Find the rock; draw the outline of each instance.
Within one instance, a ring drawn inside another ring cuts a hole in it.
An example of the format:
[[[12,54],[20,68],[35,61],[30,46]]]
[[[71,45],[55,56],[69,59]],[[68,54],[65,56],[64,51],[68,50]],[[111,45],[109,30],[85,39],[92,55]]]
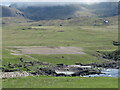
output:
[[[21,62],[23,62],[23,58],[21,56],[20,61]]]
[[[58,66],[64,66],[64,64],[55,64]]]
[[[58,32],[65,32],[63,30],[59,30]]]

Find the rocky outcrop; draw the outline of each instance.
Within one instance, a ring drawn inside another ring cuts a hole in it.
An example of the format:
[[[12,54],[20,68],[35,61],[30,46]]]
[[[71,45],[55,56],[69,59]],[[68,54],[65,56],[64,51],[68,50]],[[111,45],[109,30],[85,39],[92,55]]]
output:
[[[97,68],[94,68],[90,66],[85,67],[87,66],[83,66],[77,65],[78,66],[72,65],[71,67],[71,65],[57,64],[57,65],[53,67],[41,68],[37,69],[34,73],[33,71],[32,74],[37,75],[43,75],[58,76],[80,76],[94,74],[101,74],[101,70]]]
[[[107,52],[97,51],[97,52],[100,56],[101,57],[104,59],[106,59],[116,61],[120,61],[120,50],[117,50],[113,51],[105,51]],[[120,42],[114,42],[115,47],[116,46],[119,46]]]
[[[94,74],[101,74],[102,67],[103,68],[107,68],[105,69],[110,68],[119,69],[120,67],[120,63],[117,61],[108,61],[101,63],[94,63],[88,64],[76,63],[76,65],[70,65],[60,64],[52,65],[48,63],[45,63],[37,61],[24,61],[24,59],[22,58],[20,58],[20,63],[14,64],[10,64],[10,63],[6,65],[2,65],[4,66],[0,68],[0,70],[4,71],[3,72],[3,76],[1,77],[9,77],[7,78],[14,77],[28,76],[35,75],[40,75],[55,76],[82,76]],[[24,69],[25,73],[22,72]],[[39,66],[43,65],[42,66],[42,67]],[[28,73],[29,72],[31,73]]]
[[[20,63],[14,64],[8,63],[10,64],[2,65],[4,66],[0,67],[0,70],[2,70],[2,72],[9,72],[22,71],[20,68],[24,69],[26,71],[30,71],[32,70],[28,67],[40,66],[39,65],[49,66],[50,64],[45,62],[35,61],[24,61],[23,58],[20,58]]]

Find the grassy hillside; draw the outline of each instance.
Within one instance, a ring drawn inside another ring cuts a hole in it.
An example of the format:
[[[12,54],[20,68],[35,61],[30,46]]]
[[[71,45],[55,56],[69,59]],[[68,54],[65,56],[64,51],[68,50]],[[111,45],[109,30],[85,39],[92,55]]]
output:
[[[65,19],[73,17],[83,17],[81,16],[87,17],[85,16],[89,17],[87,16],[92,17],[96,15],[94,14],[86,8],[81,4],[65,4],[65,6],[63,2],[63,6],[61,2],[61,5],[54,5],[56,3],[48,3],[50,4],[46,3],[46,4],[49,4],[44,6],[44,2],[42,6],[42,3],[33,3],[35,4],[31,3],[27,4],[28,3],[14,3],[16,4],[11,4],[10,7],[16,8],[21,11],[25,13],[25,17],[26,17],[33,20],[38,20],[36,21],[41,20],[49,20],[53,19],[51,20],[56,19]],[[49,5],[52,4],[53,4],[53,5]]]
[[[58,3],[52,2],[54,3],[14,3],[10,5],[10,7],[15,8],[21,11],[25,14],[25,18],[26,17],[33,20],[50,20],[59,19],[63,19],[78,17],[103,17],[101,18],[108,17],[117,16],[118,14],[118,3],[116,2],[108,2],[96,3],[91,5],[78,3]]]
[[[101,2],[103,3],[93,4],[95,5],[90,5],[89,8],[90,8],[94,11],[91,11],[98,16],[101,17],[109,17],[118,15],[119,4],[118,6],[119,2]]]
[[[20,24],[25,23],[26,23],[30,21],[32,21],[23,17],[3,17],[1,18],[0,19],[1,21],[2,19],[2,25],[12,25],[10,24],[14,25],[22,23]]]
[[[4,6],[0,6],[0,7],[2,10],[2,14],[1,15],[3,16],[0,16],[1,17],[23,17],[24,15],[24,13],[14,8],[12,8]]]
[[[41,27],[39,26],[87,26],[85,25],[92,26],[104,26],[117,25],[118,23],[118,16],[116,16],[104,18],[91,17],[85,16],[87,17],[83,16],[80,16],[75,18],[66,19],[60,20],[62,19],[50,20],[46,20],[34,21],[26,18],[20,17],[6,17],[0,18],[0,21],[2,18],[2,25],[12,25],[10,24],[17,26],[29,26],[27,27],[32,26],[34,27],[35,26]],[[107,25],[106,23],[105,25],[104,20],[108,20],[109,22]]]
[[[61,19],[53,20],[43,20],[31,23],[30,25],[33,26],[87,26],[85,25],[92,26],[104,26],[117,25],[118,23],[118,16],[111,17],[105,18],[90,17],[85,16],[87,17],[82,16],[84,17],[80,16],[82,17],[72,18],[68,20],[69,19],[59,20]],[[109,22],[107,25],[106,23],[105,25],[104,20],[108,20]]]

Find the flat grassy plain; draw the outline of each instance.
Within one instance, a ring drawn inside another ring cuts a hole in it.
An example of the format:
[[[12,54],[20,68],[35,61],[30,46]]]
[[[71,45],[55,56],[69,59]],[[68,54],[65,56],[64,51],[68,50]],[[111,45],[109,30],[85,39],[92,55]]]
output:
[[[37,76],[39,77],[35,76],[37,77],[27,77],[8,79],[4,79],[3,82],[3,88],[118,88],[118,80],[117,78],[103,77],[93,77],[89,78],[85,77],[58,77],[42,76]]]
[[[82,48],[86,55],[64,55],[65,57],[66,58],[62,59],[61,58],[62,55],[29,55],[31,56],[38,59],[39,60],[44,61],[44,60],[51,63],[57,63],[73,64],[77,62],[85,63],[98,62],[98,60],[95,56],[97,50],[114,50],[118,48],[114,46],[113,47],[112,42],[113,40],[117,41],[118,37],[118,36],[117,26],[110,27],[112,26],[61,26],[63,27],[57,26],[16,26],[6,26],[4,27],[3,28],[3,64],[4,64],[8,62],[15,62],[19,61],[15,59],[25,56],[17,56],[9,54],[11,53],[9,49],[8,48],[8,46],[37,46],[56,47],[62,47],[60,46],[70,47],[68,46],[78,47]],[[54,58],[58,56],[58,58]],[[13,48],[12,48],[13,50],[15,49]],[[57,59],[58,61],[55,60]],[[7,48],[8,50],[6,50]]]
[[[77,62],[84,63],[100,62],[105,61],[104,59],[100,59],[97,55],[96,51],[99,50],[103,51],[108,50],[112,51],[113,50],[114,50],[118,48],[112,45],[112,40],[117,41],[118,37],[118,32],[117,27],[116,25],[108,26],[27,26],[26,22],[25,25],[11,25],[3,26],[3,66],[4,64],[13,63],[11,64],[19,63],[19,58],[23,56],[24,60],[29,61],[33,60],[33,58],[43,62],[48,62],[54,64],[60,63],[69,64],[73,64]],[[3,79],[3,87],[6,88],[117,88],[118,86],[118,80],[117,78],[105,77],[83,78],[85,77],[57,77],[41,76],[35,77],[25,77],[9,79]],[[15,56],[17,55],[11,55],[11,51],[9,50],[13,50],[16,48],[8,48],[8,46],[36,46],[57,47],[62,47],[60,46],[68,47],[70,46],[75,47],[79,47],[83,49],[83,52],[87,53],[84,55],[77,55],[71,54],[73,55],[67,54],[68,55],[63,54],[55,55],[45,55],[33,54],[29,54],[29,56],[34,57],[32,58],[26,57],[25,55],[21,55]],[[64,58],[60,57],[64,56]]]
[[[31,27],[33,26],[28,27],[20,26],[5,26],[7,27],[3,27],[3,46],[54,46],[68,46],[85,47],[93,47],[98,46],[96,47],[107,46],[112,46],[112,40],[117,40],[118,36],[117,28],[113,28],[117,26],[110,27],[100,26],[81,26],[61,26],[63,27],[57,26],[37,26]],[[30,28],[32,29],[27,29]],[[24,29],[26,30],[21,30]],[[61,31],[63,32],[60,32]]]

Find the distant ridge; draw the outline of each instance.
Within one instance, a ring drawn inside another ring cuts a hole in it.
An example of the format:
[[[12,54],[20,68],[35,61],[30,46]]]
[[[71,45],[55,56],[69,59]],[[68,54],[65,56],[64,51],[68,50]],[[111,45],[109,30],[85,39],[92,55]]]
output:
[[[86,4],[82,4],[78,3],[79,4],[74,4],[68,3],[70,4],[62,3],[64,4],[59,3],[61,4],[51,3],[43,3],[45,4],[41,3],[14,3],[9,6],[10,7],[1,6],[3,11],[2,13],[2,17],[24,17],[29,19],[38,21],[41,20],[49,20],[62,19],[60,20],[67,19],[72,19],[77,17],[81,18],[85,17],[89,18],[90,17],[98,17],[103,18],[117,16],[118,14],[118,3],[116,2],[102,2],[104,3],[99,3],[90,5]]]
[[[2,7],[2,14],[0,14],[0,17],[20,17],[24,17],[24,13],[20,11],[17,9],[5,6],[0,6],[1,9]],[[1,16],[1,15],[2,15],[3,16]]]

